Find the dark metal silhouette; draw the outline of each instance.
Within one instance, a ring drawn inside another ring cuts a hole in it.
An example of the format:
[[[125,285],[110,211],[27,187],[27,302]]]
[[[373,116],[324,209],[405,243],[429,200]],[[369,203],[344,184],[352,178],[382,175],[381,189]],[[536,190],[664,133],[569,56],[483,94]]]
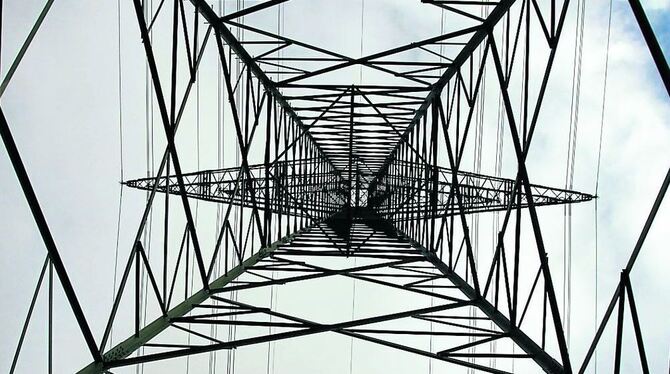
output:
[[[48,251],[33,300],[37,297],[47,265],[54,268],[93,358],[79,373],[105,373],[113,368],[327,332],[336,333],[485,372],[506,373],[488,360],[531,360],[547,373],[573,372],[538,215],[539,206],[586,202],[593,195],[532,184],[526,164],[570,2],[554,1],[539,7],[538,2],[503,0],[483,2],[423,0],[424,6],[442,10],[455,21],[440,35],[357,58],[314,45],[268,31],[242,20],[288,1],[268,0],[231,13],[219,14],[203,0],[165,2],[151,15],[140,0],[132,0],[167,145],[155,177],[124,181],[127,186],[150,192],[125,265],[105,329],[98,342],[93,337],[39,205],[4,116],[0,111],[0,133]],[[367,282],[435,300],[434,306],[332,323],[312,321],[236,300],[229,293],[336,276]],[[182,169],[176,136],[207,45],[217,52],[232,120],[228,135],[235,137],[241,162],[237,167],[189,172]],[[502,128],[511,138],[518,170],[506,178],[467,171],[464,161],[476,141],[477,114],[487,70],[502,103]],[[165,194],[165,223],[170,222],[169,195],[178,195],[185,223],[181,243],[171,243],[165,229],[163,253],[150,261],[142,239],[157,192]],[[616,304],[619,308],[616,368],[620,363],[622,320],[627,295],[643,369],[648,370],[629,273],[653,218],[651,214],[580,372],[584,371]],[[497,211],[502,219],[492,260],[478,262],[468,215]],[[214,248],[202,248],[190,199],[219,203],[224,207]],[[630,2],[667,89],[670,78],[667,65],[639,2]],[[268,333],[227,340],[199,332],[189,326],[268,327]],[[158,18],[171,24],[171,56],[166,61],[155,53],[151,30]],[[119,322],[123,296],[132,300],[133,331],[123,340],[110,346],[112,328]],[[406,344],[401,338],[415,335],[450,337],[460,342],[428,350]],[[355,84],[333,74],[363,68],[385,77],[377,83]],[[364,258],[365,265],[324,267],[323,258]],[[532,245],[521,244],[522,216],[532,224]],[[512,352],[484,349],[499,341],[508,340],[519,350]],[[189,260],[197,266],[196,292],[189,292]],[[402,327],[405,319],[419,320],[431,326],[421,330]],[[531,303],[541,303],[539,322],[527,319]],[[201,340],[188,345],[174,338],[178,332]],[[145,297],[157,307],[144,320]],[[670,177],[666,178],[653,212],[657,211]],[[14,362],[18,356],[32,310],[31,306]],[[531,268],[522,268],[521,257],[535,260]],[[169,85],[158,65],[169,66]],[[542,77],[537,83],[527,79],[531,72]],[[521,96],[521,106],[512,103],[512,94]],[[530,290],[518,286],[530,279]],[[162,261],[162,270],[150,264]],[[550,343],[558,352],[548,352]]]

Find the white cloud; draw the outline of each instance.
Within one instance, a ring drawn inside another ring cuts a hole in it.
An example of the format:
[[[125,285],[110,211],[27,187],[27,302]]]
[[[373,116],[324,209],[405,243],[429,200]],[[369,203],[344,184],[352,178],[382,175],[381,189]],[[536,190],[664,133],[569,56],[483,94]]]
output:
[[[650,10],[665,10],[670,9],[670,1],[664,0],[642,0],[641,2],[645,9]]]
[[[2,103],[87,314],[97,334],[104,324],[110,300],[118,186],[115,61],[115,2],[56,4]],[[667,152],[670,136],[668,97],[658,90],[658,77],[628,10],[614,13],[600,196],[600,311],[606,302],[631,251],[668,164]],[[1,201],[4,218],[0,218],[0,275],[0,294],[10,307],[3,308],[0,328],[9,336],[0,343],[0,370],[8,367],[34,278],[45,253],[3,151],[0,147]],[[582,102],[575,189],[593,193],[595,157],[599,129],[607,1],[595,2],[588,0]],[[665,266],[669,260],[663,228],[668,227],[670,202],[666,201],[633,274],[650,358],[654,371],[665,372],[670,335],[665,315],[659,312],[658,295],[670,295]],[[538,162],[531,175],[538,182],[560,187],[564,178],[564,157],[570,93],[573,23],[568,23],[551,82],[542,123],[533,147]],[[123,2],[124,93],[126,144],[126,176],[144,175],[144,61],[134,16],[127,2]],[[593,256],[592,205],[584,204],[575,207],[573,323],[573,359],[580,359],[592,329],[593,293]],[[336,360],[343,367],[348,354],[348,340],[325,340],[335,348],[332,353],[319,349],[324,340],[295,341],[279,344],[279,361],[285,367],[310,372],[324,360]],[[409,31],[422,35],[439,24],[422,23],[413,31],[413,21],[421,22],[421,12],[401,11],[400,1],[391,13],[381,15],[368,25],[383,46],[406,37]],[[59,342],[56,372],[71,372],[88,359],[84,344],[73,333]],[[353,1],[327,16],[354,14],[344,25],[348,27],[338,47],[355,56],[358,52],[358,1]],[[560,266],[562,210],[543,211],[541,220],[553,258]],[[129,244],[145,195],[129,190],[125,195],[121,243]],[[296,12],[293,28],[316,39],[338,37]],[[183,156],[190,170],[195,169],[194,132],[184,132]],[[280,305],[287,308],[299,306],[301,290],[282,290]],[[213,110],[216,86],[212,81],[203,83],[203,108]],[[37,336],[22,359],[38,362],[45,356]],[[389,362],[410,368],[426,363],[411,356],[389,355]],[[22,37],[12,33],[3,31],[3,62],[8,61],[4,49],[14,50]],[[257,352],[240,350],[240,365],[259,365]],[[356,355],[356,364],[370,372],[381,369],[363,355]],[[297,351],[302,343],[314,349],[309,361],[299,362]],[[644,6],[657,10],[670,9],[670,1],[648,0]],[[203,132],[212,131],[213,114],[203,114]],[[329,286],[344,299],[348,298],[349,282],[344,286]],[[356,347],[379,356],[390,354],[387,350],[363,347],[361,342]],[[9,17],[21,8],[8,6],[4,18],[18,23],[17,18]],[[157,123],[156,149],[162,149],[162,132]],[[215,144],[203,145],[203,155],[212,156]],[[72,319],[65,316],[62,325],[77,331]],[[20,18],[28,26],[34,19],[34,14],[26,14]],[[335,318],[349,309],[328,308]],[[69,309],[61,303],[58,315],[69,316]],[[213,73],[213,55],[203,67]],[[561,268],[554,267],[556,283],[560,285]],[[375,50],[375,40],[370,40],[365,50]],[[604,352],[600,364],[612,365]],[[208,207],[201,205],[201,217],[206,217]],[[212,236],[212,228],[204,228],[205,236]],[[121,245],[123,259],[129,247]],[[192,126],[194,118],[192,109],[188,114]],[[366,291],[359,289],[361,299]]]

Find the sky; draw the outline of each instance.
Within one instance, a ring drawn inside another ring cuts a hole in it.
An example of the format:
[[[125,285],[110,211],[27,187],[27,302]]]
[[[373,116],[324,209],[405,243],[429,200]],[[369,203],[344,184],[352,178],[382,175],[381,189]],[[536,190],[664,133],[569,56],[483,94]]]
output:
[[[56,2],[3,97],[1,103],[79,298],[97,338],[104,327],[112,298],[120,180],[146,176],[145,87],[144,55],[130,2],[121,2],[123,178],[120,171],[117,27],[117,1],[97,2]],[[579,363],[593,334],[594,314],[602,315],[643,225],[670,162],[667,151],[670,141],[670,104],[626,1],[613,1],[610,55],[604,116],[602,162],[598,195],[598,297],[595,301],[595,202],[573,206],[572,329],[570,349],[573,360]],[[8,370],[34,285],[46,253],[4,150],[0,152],[0,238],[0,295],[4,306],[0,311],[0,327],[6,334],[0,342],[0,372]],[[578,142],[576,152],[574,190],[594,194],[600,130],[609,1],[587,1]],[[634,270],[631,275],[652,372],[667,372],[670,355],[670,325],[662,309],[670,291],[667,275],[667,228],[670,224],[670,209],[667,200],[660,210]],[[563,187],[569,123],[576,6],[573,2],[547,98],[529,166],[532,183]],[[349,370],[349,340],[334,334],[277,342],[273,357],[273,373],[342,372]],[[427,23],[413,2],[366,0],[378,12],[364,17],[369,31],[364,41],[365,51],[417,34],[439,31],[439,22]],[[334,281],[280,290],[278,307],[333,319],[350,318],[351,281]],[[340,8],[307,21],[300,13],[290,14],[286,32],[301,33],[316,40],[334,38],[318,22],[342,23],[343,37],[332,42],[354,56],[359,49],[360,0],[349,0]],[[90,360],[62,293],[56,286],[55,373],[70,373],[84,366]],[[0,73],[4,76],[11,61],[41,8],[43,1],[4,1]],[[356,342],[353,372],[370,373],[431,370],[427,359]],[[46,366],[44,333],[46,305],[41,294],[17,372],[44,372]],[[563,208],[542,208],[541,221],[558,289],[562,285]],[[213,136],[201,136],[200,152],[196,151],[196,131],[186,128],[180,144],[186,171],[216,166],[216,142]],[[124,189],[120,235],[123,262],[146,196],[142,192]],[[650,0],[643,2],[665,52],[670,51],[670,1]],[[202,134],[209,134],[216,130],[216,80],[202,81]],[[360,300],[373,300],[401,309],[414,302],[399,295],[375,295],[376,290],[358,286],[359,313],[363,315],[375,309]],[[253,373],[266,369],[266,346],[238,350],[238,372]],[[598,372],[611,372],[613,331],[610,326],[599,354]],[[639,372],[633,344],[624,349],[624,372]],[[145,372],[184,372],[182,363],[146,366]],[[201,204],[200,221],[204,227],[217,208]],[[214,54],[209,50],[203,68],[210,76],[216,71]],[[154,146],[157,159],[163,147],[162,132],[157,127]],[[494,157],[487,152],[484,156],[484,171],[491,172]],[[204,370],[203,358],[193,358],[193,372]],[[451,367],[435,362],[433,373],[450,372]],[[224,164],[231,167],[236,161],[230,146]],[[293,0],[313,13],[320,11],[303,0]],[[494,142],[495,132],[485,132],[485,145]],[[186,116],[193,121],[198,113],[189,107]],[[323,288],[332,294],[330,298],[316,296]],[[633,336],[629,324],[625,337],[628,344]]]

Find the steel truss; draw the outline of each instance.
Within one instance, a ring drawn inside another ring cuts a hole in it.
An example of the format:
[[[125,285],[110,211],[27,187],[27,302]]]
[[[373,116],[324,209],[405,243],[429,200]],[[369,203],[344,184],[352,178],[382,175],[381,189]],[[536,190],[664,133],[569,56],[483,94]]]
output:
[[[33,300],[33,305],[48,265],[50,296],[54,268],[90,351],[92,362],[79,373],[104,373],[114,368],[328,332],[332,332],[485,372],[507,373],[489,360],[530,360],[549,373],[573,372],[537,210],[538,206],[585,202],[593,195],[532,184],[526,164],[568,10],[569,0],[539,4],[535,0],[472,2],[422,0],[423,6],[440,8],[457,22],[440,35],[362,57],[354,58],[262,29],[244,20],[289,0],[268,0],[227,14],[218,13],[202,0],[162,2],[153,15],[140,0],[132,0],[167,146],[155,177],[124,181],[127,186],[148,191],[148,196],[101,340],[96,341],[79,304],[4,117],[0,111],[0,132],[48,251]],[[234,293],[329,277],[344,277],[438,301],[434,306],[332,323],[313,321],[235,300]],[[240,166],[184,173],[175,139],[207,46],[216,49],[240,158]],[[504,124],[512,140],[518,169],[510,179],[464,171],[465,151],[472,148],[474,123],[486,73],[493,74],[504,111]],[[627,294],[643,369],[648,371],[629,273],[670,181],[669,173],[580,372],[584,371],[616,304],[619,308],[616,366],[620,364],[622,322]],[[503,218],[491,261],[476,261],[469,215],[496,211]],[[214,248],[202,247],[190,199],[220,203],[223,208]],[[158,192],[165,194],[163,253],[150,259],[142,239]],[[670,81],[667,65],[637,0],[630,1],[666,85]],[[171,28],[171,58],[163,62],[155,51],[151,29],[157,19],[167,19]],[[353,67],[369,69],[387,77],[379,83],[353,85],[330,76]],[[180,244],[175,247],[168,232],[170,218],[169,195],[179,196],[184,226]],[[196,327],[234,326],[252,331],[244,338],[223,340]],[[419,335],[449,338],[448,343],[431,350],[404,343],[403,337]],[[111,345],[112,328],[130,314],[134,328],[126,339]],[[521,243],[522,216],[531,221],[533,245]],[[323,264],[331,259],[359,259],[363,264],[336,267]],[[189,293],[189,260],[196,264],[197,291]],[[490,348],[497,341],[509,341],[519,350],[499,352]],[[403,322],[410,319],[425,323],[422,329],[406,329]],[[532,301],[541,303],[542,315],[531,320]],[[521,257],[536,259],[531,269],[520,266]],[[170,83],[166,85],[159,67],[169,66]],[[145,295],[155,308],[147,322]],[[543,79],[531,83],[527,77],[538,69]],[[15,358],[15,363],[30,319],[29,313]],[[512,104],[512,94],[522,96],[521,106]],[[132,301],[130,311],[121,303],[125,296]],[[542,62],[529,64],[531,54]],[[146,278],[148,295],[141,290]]]
[[[250,165],[249,172],[251,176],[244,179],[244,185],[238,189],[240,175],[246,173],[239,167],[195,172],[183,174],[187,197],[222,203],[231,203],[253,209],[255,200],[260,210],[268,210],[273,213],[308,217],[328,215],[340,210],[347,201],[347,186],[341,183],[337,173],[332,170],[328,171],[319,170],[323,162],[317,158],[289,161],[279,161],[266,168],[266,164]],[[158,178],[145,178],[124,182],[130,187],[152,191],[155,187],[161,193],[181,194],[176,176]],[[300,209],[289,209],[295,205]],[[265,183],[269,183],[266,189]]]

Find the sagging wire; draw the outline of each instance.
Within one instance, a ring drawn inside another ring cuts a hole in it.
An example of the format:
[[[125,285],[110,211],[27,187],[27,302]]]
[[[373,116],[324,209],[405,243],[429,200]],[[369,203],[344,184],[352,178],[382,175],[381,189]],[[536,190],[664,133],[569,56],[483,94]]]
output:
[[[149,65],[147,61],[145,68],[145,124],[146,142],[145,146],[146,168],[147,179],[154,176],[153,164],[154,156],[154,121],[153,114],[154,110],[153,103],[154,94]],[[139,288],[140,292],[139,298],[140,302],[141,317],[142,325],[146,325],[147,285],[147,276],[143,266],[140,270],[141,284]],[[151,206],[148,219],[147,228],[143,234],[144,247],[146,250],[147,259],[150,259],[151,253],[152,231],[154,210]],[[143,2],[145,20],[150,19],[153,13],[153,0]],[[136,366],[136,374],[144,373],[144,363]],[[138,357],[144,354],[145,350],[143,345],[136,353]],[[149,32],[149,41],[153,42],[153,30]],[[148,190],[146,200],[149,201],[150,193]]]
[[[271,340],[268,344],[267,355],[266,370],[266,374],[275,373],[275,362],[276,364],[275,356],[276,342]],[[283,35],[284,29],[284,12],[283,10],[284,4],[277,4],[277,35]],[[270,302],[269,306],[270,310],[276,310],[278,301],[277,302],[278,294],[278,288],[274,283],[270,287]],[[279,59],[283,58],[284,53],[282,48],[275,53]],[[277,70],[276,79],[278,82],[281,76],[281,72]],[[273,326],[268,327],[269,334],[273,334]],[[275,280],[276,273],[273,269],[271,278]],[[268,321],[272,322],[274,316],[270,315]],[[268,224],[268,230],[271,230],[271,226]],[[273,105],[270,101],[266,105]],[[277,117],[276,111],[274,114],[275,118]],[[267,125],[270,126],[269,122]]]
[[[482,158],[484,122],[485,79],[482,79],[481,90],[477,99],[473,104],[475,113],[474,118],[475,123],[474,130],[474,142],[472,170],[476,173],[480,173],[482,166]],[[471,227],[472,247],[475,265],[479,268],[480,217],[478,213],[471,214]],[[469,324],[471,328],[477,328],[477,313],[479,309],[474,306],[470,306],[469,311],[470,319]],[[482,50],[483,46],[480,45],[477,49],[477,53],[479,57],[477,60],[481,60],[483,55]],[[477,346],[473,346],[468,349],[470,353],[475,354],[477,350]],[[468,339],[471,344],[476,340],[472,335]],[[470,75],[477,74],[475,69],[471,68]],[[475,273],[473,270],[470,274],[474,282]],[[469,362],[474,363],[475,359],[469,358]],[[468,368],[470,372],[474,373],[474,369]],[[481,73],[484,74],[485,70]]]
[[[598,231],[598,196],[602,150],[604,126],[605,109],[607,88],[607,84],[609,60],[611,30],[612,12],[612,0],[609,1],[607,36],[604,69],[603,85],[601,111],[599,138],[596,173],[595,192],[596,197],[594,207],[595,244],[594,253],[594,332],[597,332],[599,323],[598,310],[598,283],[599,279],[598,272],[598,264],[599,260],[598,255]],[[598,351],[596,346],[594,361],[594,373],[598,373]]]
[[[218,56],[215,55],[217,78],[217,164],[218,168],[224,168],[224,152],[225,148],[224,143],[223,130],[224,126],[223,99],[223,82],[222,84],[223,74],[222,67],[218,61]],[[215,224],[215,242],[219,235],[221,230],[225,230],[223,226],[223,208],[221,204],[217,204],[217,212]],[[209,374],[216,374],[219,351],[210,352],[208,366]],[[215,259],[216,263],[215,269],[213,272],[213,278],[216,279],[221,273],[221,258],[220,255]],[[225,15],[225,4],[222,0],[218,0],[218,11],[220,15]],[[210,333],[213,335],[214,339],[218,339],[219,325],[211,326]],[[212,300],[215,306],[220,304],[218,300]],[[200,71],[198,69],[197,76],[199,82]],[[214,308],[211,312],[214,313]]]
[[[575,50],[573,60],[573,68],[570,122],[566,166],[565,189],[573,189],[575,163],[579,117],[582,65],[583,49],[585,6],[586,2],[583,0],[579,0],[577,4],[577,15],[575,29]],[[564,244],[563,267],[564,272],[563,281],[563,310],[564,319],[563,323],[566,337],[566,343],[568,347],[570,346],[571,326],[571,309],[572,249],[572,206],[567,203],[564,207],[563,233],[564,237]]]
[[[226,374],[234,374],[236,361],[236,350],[232,349],[227,352],[227,359]],[[242,208],[235,206],[233,217],[233,227],[238,227],[238,222],[241,226]],[[241,85],[235,88],[236,102],[241,103],[243,95],[246,85]],[[229,340],[234,340],[236,336],[237,326],[231,323],[228,330],[228,336]],[[244,42],[245,31],[242,27],[236,27],[236,37],[240,42]],[[240,165],[240,151],[239,144],[235,141],[235,165]],[[246,0],[236,0],[236,10],[242,10],[245,6]],[[242,69],[242,62],[237,58],[236,65],[236,71],[238,75],[241,75]],[[238,291],[236,290],[231,293],[231,299],[236,301],[238,297]],[[240,24],[245,25],[245,16],[241,16],[239,20]],[[240,110],[239,116],[241,120],[244,120],[244,111]],[[237,315],[233,315],[228,318],[233,321],[237,319]],[[229,53],[232,54],[232,49],[229,48]],[[240,107],[236,108],[231,108],[238,111]],[[232,57],[228,60],[232,62]]]
[[[433,338],[434,324],[431,319],[429,323],[430,333],[431,331],[429,338],[429,352],[433,352]],[[441,9],[440,22],[440,35],[444,35],[445,19],[445,12],[444,8],[439,8]],[[443,51],[444,47],[443,44],[440,44],[439,49],[439,59],[440,65],[443,61]],[[429,358],[428,363],[428,373],[432,374],[433,370],[433,359]],[[434,298],[435,297],[431,296],[430,301],[430,306],[433,307],[434,305]],[[431,292],[434,292],[434,280],[431,280]],[[442,69],[440,69],[440,75],[442,75]]]
[[[124,181],[123,138],[123,128],[122,83],[122,64],[121,41],[121,0],[117,0],[117,53],[118,57],[117,61],[118,73],[118,105],[119,143],[120,186],[116,231],[115,257],[113,274],[112,303],[115,301],[115,293],[117,285],[118,257],[119,253],[120,231],[124,185],[122,182]],[[108,347],[113,347],[113,325],[110,330],[110,335]]]
[[[196,108],[195,112],[196,122],[196,170],[201,170],[200,167],[200,90],[199,69],[198,69],[195,83],[196,89]],[[190,284],[188,284],[188,296],[193,295],[193,284],[195,261],[191,261],[190,269],[186,269],[189,273]],[[197,228],[199,207],[199,200],[195,199],[195,205],[194,224]],[[186,373],[188,374],[190,370],[190,355],[186,357]],[[187,345],[190,345],[192,334],[187,334]],[[189,321],[189,331],[191,328],[191,324]],[[183,25],[184,29],[186,26],[184,23]]]
[[[365,0],[361,0],[360,27],[360,34],[359,57],[363,57],[364,37],[364,27],[365,5]],[[352,292],[351,315],[351,320],[353,321],[355,317],[356,307],[356,286],[357,280],[352,278]],[[350,336],[349,374],[353,374],[353,364],[354,342],[354,338]],[[362,84],[362,78],[363,66],[359,64],[359,85]],[[354,268],[356,265],[356,255],[353,256],[354,262]],[[353,226],[353,222],[349,223]],[[356,162],[358,165],[358,160]]]

